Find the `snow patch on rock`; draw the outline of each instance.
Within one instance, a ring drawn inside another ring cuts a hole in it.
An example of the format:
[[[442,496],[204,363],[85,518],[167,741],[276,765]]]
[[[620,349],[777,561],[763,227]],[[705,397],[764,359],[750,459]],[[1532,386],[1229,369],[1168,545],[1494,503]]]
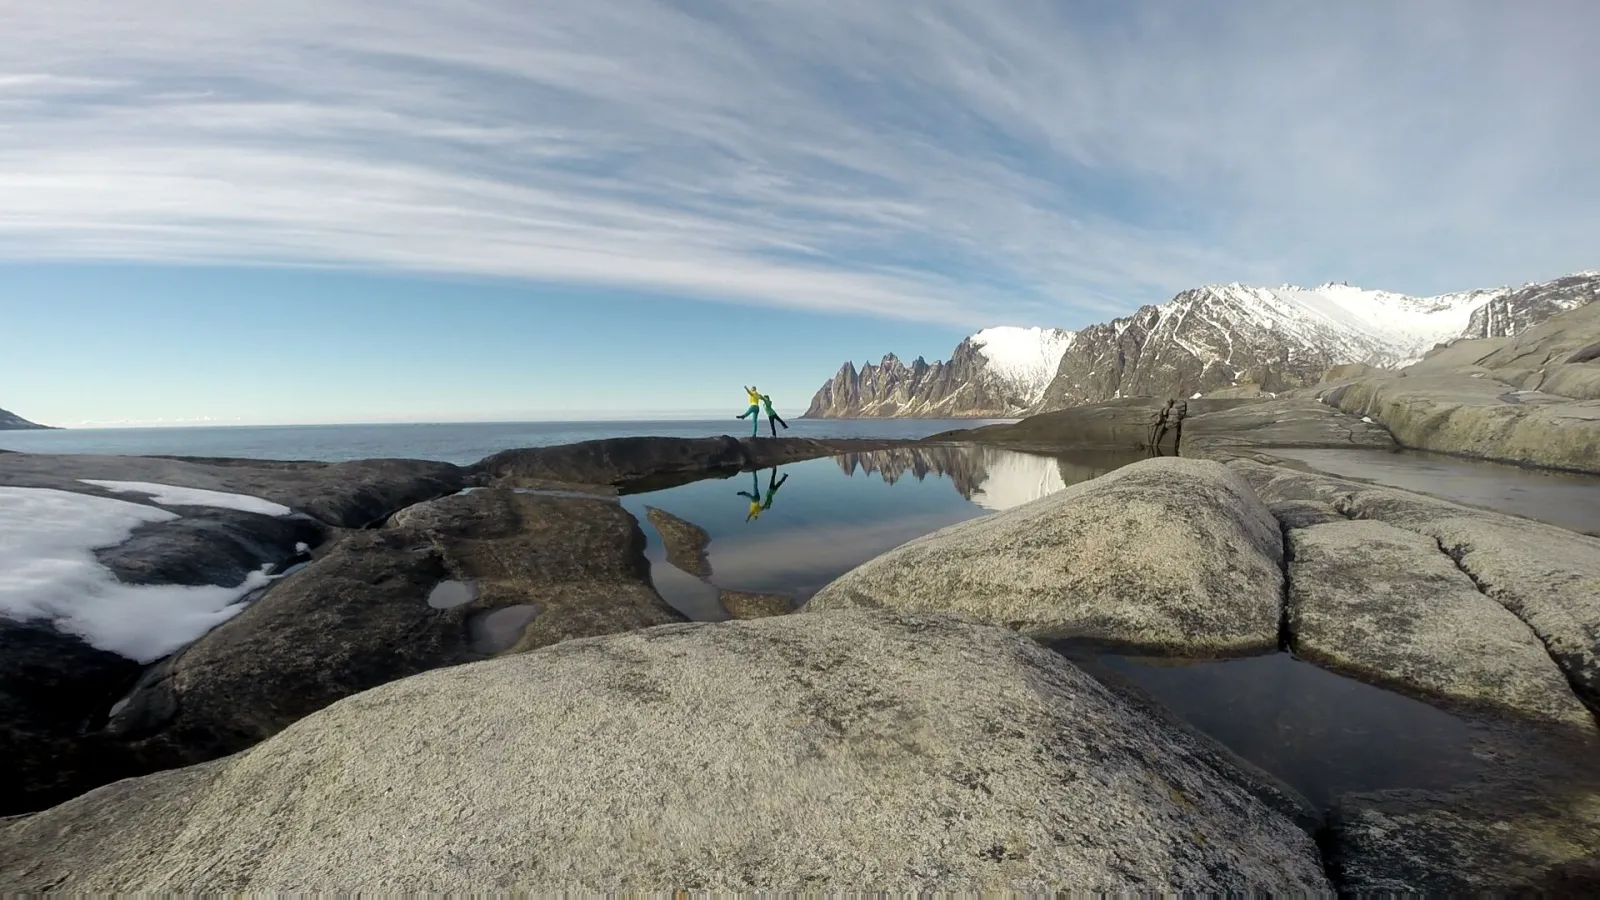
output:
[[[93,550],[120,545],[140,526],[180,519],[176,513],[147,505],[53,489],[0,487],[0,617],[23,621],[48,620],[61,632],[79,636],[92,646],[147,664],[184,646],[242,610],[242,598],[273,580],[263,572],[251,573],[242,584],[230,586],[126,585],[96,559]]]

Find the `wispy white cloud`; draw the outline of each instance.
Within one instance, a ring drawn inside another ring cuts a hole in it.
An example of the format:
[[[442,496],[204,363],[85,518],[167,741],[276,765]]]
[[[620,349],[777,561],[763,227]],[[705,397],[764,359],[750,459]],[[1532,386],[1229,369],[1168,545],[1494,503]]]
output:
[[[1600,67],[1586,37],[1600,32],[1600,8],[1583,0],[1506,4],[1481,0],[1092,4],[810,0],[388,3],[375,0],[241,0],[233,2],[58,0],[0,5],[0,258],[101,258],[367,266],[594,283],[731,301],[974,324],[1008,321],[1079,324],[1203,281],[1351,280],[1409,291],[1441,290],[1523,280],[1592,264],[1599,224]]]

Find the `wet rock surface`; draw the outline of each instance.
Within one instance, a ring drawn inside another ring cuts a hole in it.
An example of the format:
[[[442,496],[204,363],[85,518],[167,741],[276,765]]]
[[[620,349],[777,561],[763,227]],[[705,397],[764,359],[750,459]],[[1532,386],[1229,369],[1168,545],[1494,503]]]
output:
[[[546,482],[589,485],[608,485],[631,491],[657,489],[672,485],[674,478],[691,480],[709,475],[817,458],[848,451],[877,449],[905,442],[755,438],[742,440],[728,436],[717,438],[686,439],[647,437],[606,439],[553,447],[511,450],[492,455],[469,468],[473,475],[484,482],[516,486]]]
[[[1012,510],[955,525],[910,542],[853,570],[818,592],[804,607],[805,612],[857,607],[881,607],[906,612],[954,612],[1040,636],[1088,639],[1197,657],[1273,650],[1278,645],[1282,587],[1282,542],[1278,524],[1246,482],[1217,462],[1165,458],[1142,461]]]
[[[751,619],[790,614],[794,610],[795,604],[793,597],[781,594],[722,590],[720,594],[720,602],[733,619]]]
[[[668,562],[687,573],[702,578],[710,577],[713,573],[707,554],[710,536],[703,528],[658,508],[646,507],[647,518],[660,534],[665,548]]]
[[[1238,783],[1207,743],[1182,730],[1166,729],[1053,653],[1011,632],[934,617],[835,612],[746,622],[674,626],[564,643],[529,654],[426,673],[358,695],[309,717],[248,753],[207,765],[123,783],[0,828],[0,882],[19,889],[76,891],[531,890],[615,891],[678,885],[697,890],[967,890],[1328,891],[1311,837]]]
[[[0,816],[42,808],[68,799],[100,783],[137,773],[112,747],[85,735],[96,727],[94,718],[132,685],[142,667],[131,659],[93,648],[79,638],[60,633],[45,622],[21,622],[0,618],[0,759],[5,759],[6,777],[0,780]]]

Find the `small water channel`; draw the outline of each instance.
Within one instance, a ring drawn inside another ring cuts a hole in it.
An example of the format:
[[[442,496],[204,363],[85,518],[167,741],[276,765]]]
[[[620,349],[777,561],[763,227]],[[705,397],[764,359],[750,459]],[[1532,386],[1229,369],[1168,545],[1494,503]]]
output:
[[[1420,492],[1463,504],[1537,520],[1582,533],[1600,536],[1600,477],[1532,469],[1415,451],[1272,449],[1272,455],[1305,463],[1329,474]]]
[[[909,447],[857,453],[803,462],[622,497],[623,505],[642,523],[657,591],[692,620],[715,621],[729,618],[719,601],[720,590],[787,595],[798,605],[843,573],[909,540],[958,522],[1020,505],[1140,459],[1136,454],[1041,456],[988,447],[951,445]],[[703,579],[669,563],[662,533],[649,522],[647,507],[662,510],[707,532],[710,576]]]
[[[1135,686],[1188,723],[1304,796],[1318,807],[1328,807],[1342,794],[1393,789],[1442,790],[1474,781],[1487,767],[1476,746],[1488,736],[1479,727],[1424,702],[1335,674],[1285,653],[1230,660],[1180,660],[1083,653],[1059,644],[1055,648],[1104,682]]]

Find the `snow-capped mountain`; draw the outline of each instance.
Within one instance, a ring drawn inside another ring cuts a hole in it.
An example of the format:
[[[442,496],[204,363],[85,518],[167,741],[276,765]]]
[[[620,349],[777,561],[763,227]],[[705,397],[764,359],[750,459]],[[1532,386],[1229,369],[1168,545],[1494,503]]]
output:
[[[1518,333],[1563,311],[1600,299],[1600,272],[1586,271],[1545,282],[1418,297],[1333,282],[1309,289],[1289,284],[1270,289],[1239,284],[1210,285],[1182,292],[1166,303],[1142,307],[1132,315],[1072,332],[1045,328],[992,328],[963,340],[948,362],[904,364],[892,354],[859,370],[849,362],[815,395],[808,417],[1008,417],[1127,396],[1187,396],[1243,385],[1273,392],[1314,383],[1332,366],[1351,362],[1390,368],[1410,364],[1438,344],[1465,337],[1496,337]]]
[[[1333,365],[1358,362],[1381,367],[1402,366],[1421,358],[1434,345],[1462,337],[1508,335],[1594,299],[1600,287],[1600,275],[1584,273],[1514,289],[1502,287],[1421,298],[1335,283],[1309,289],[1288,285],[1270,289],[1236,284],[1207,286],[1183,292],[1164,304],[1143,307],[1133,315],[1083,329],[1077,335],[1035,411],[1045,411],[1126,396],[1187,396],[1245,384],[1272,392],[1314,383]]]
[[[19,416],[4,409],[0,409],[0,430],[45,430],[51,427],[34,423],[24,419]]]
[[[1038,404],[1056,372],[1061,359],[1073,341],[1073,333],[1057,329],[998,327],[983,330],[961,341],[947,362],[928,363],[920,356],[908,366],[891,353],[876,365],[868,363],[859,370],[849,361],[814,397],[806,417],[1004,417],[1018,414]]]

